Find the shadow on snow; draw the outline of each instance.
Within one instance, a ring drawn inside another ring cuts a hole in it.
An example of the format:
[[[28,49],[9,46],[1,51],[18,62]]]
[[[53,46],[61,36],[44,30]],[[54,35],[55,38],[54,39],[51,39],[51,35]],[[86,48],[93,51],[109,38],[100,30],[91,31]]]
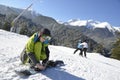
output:
[[[67,72],[65,72],[65,70],[61,68],[56,67],[58,68],[54,68],[48,69],[46,70],[41,72],[41,74],[42,74],[46,76],[52,80],[85,80],[85,79],[78,77]]]

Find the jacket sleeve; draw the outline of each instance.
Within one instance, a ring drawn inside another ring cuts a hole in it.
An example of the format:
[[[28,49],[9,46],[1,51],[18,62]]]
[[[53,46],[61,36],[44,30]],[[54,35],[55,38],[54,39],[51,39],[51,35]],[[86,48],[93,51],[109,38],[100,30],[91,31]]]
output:
[[[34,35],[30,37],[26,45],[26,51],[27,53],[32,52],[34,52]]]

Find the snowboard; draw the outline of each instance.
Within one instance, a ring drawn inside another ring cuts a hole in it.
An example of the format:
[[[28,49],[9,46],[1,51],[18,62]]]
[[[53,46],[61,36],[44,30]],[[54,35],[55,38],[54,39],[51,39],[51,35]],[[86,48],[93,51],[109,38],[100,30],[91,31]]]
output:
[[[25,69],[23,70],[15,70],[15,73],[21,77],[30,77],[28,76],[33,75],[40,72],[41,71],[43,70],[35,69]],[[46,68],[45,70],[49,68],[60,67],[60,66],[64,66],[64,62],[62,60],[58,60],[54,61],[53,60],[49,60],[47,63]]]

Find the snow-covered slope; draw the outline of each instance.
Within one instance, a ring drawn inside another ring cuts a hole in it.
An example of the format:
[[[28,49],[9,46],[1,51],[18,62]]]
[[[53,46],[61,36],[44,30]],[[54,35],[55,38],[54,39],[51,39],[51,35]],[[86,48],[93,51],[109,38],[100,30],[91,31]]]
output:
[[[49,48],[51,53],[50,54],[50,59],[53,60],[63,60],[65,64],[65,66],[63,66],[55,68],[48,69],[46,70],[31,76],[27,78],[22,78],[15,74],[14,70],[19,69],[23,69],[28,67],[23,66],[20,61],[19,56],[21,52],[24,47],[26,42],[28,39],[28,37],[21,35],[13,33],[8,32],[6,31],[0,30],[0,80],[37,80],[120,80],[120,75],[119,77],[120,71],[120,61],[112,59],[106,58],[98,54],[94,53],[87,53],[87,58],[82,57],[78,55],[78,51],[76,54],[73,54],[73,53],[75,49],[60,46],[56,46],[50,45]]]

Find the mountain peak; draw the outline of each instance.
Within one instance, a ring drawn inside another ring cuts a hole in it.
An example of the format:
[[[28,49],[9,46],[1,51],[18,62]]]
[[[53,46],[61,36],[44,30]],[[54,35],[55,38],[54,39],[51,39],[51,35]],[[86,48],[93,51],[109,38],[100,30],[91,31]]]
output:
[[[66,21],[66,25],[79,26],[86,26],[87,22],[86,20],[75,19],[71,19],[70,21],[69,19],[67,23]]]
[[[115,30],[113,26],[112,26],[107,22],[105,22],[95,21],[91,19],[90,20],[86,20],[74,19],[70,19],[72,20],[67,20],[69,21],[64,23],[65,25],[78,26],[87,26],[85,27],[90,29],[101,28],[106,28],[111,32],[115,32]]]

